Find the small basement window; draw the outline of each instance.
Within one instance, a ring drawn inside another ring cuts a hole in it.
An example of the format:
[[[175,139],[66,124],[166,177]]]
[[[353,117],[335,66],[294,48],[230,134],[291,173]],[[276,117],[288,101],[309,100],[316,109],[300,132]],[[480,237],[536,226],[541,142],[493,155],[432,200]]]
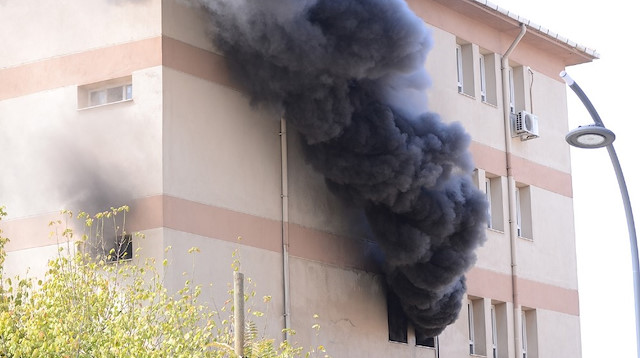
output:
[[[124,77],[86,85],[78,86],[78,109],[92,108],[100,106],[133,100],[133,89],[131,76]]]
[[[131,260],[133,255],[133,248],[132,235],[128,234],[124,235],[118,235],[113,242],[113,247],[104,247],[104,255],[109,262],[118,262],[122,261]]]

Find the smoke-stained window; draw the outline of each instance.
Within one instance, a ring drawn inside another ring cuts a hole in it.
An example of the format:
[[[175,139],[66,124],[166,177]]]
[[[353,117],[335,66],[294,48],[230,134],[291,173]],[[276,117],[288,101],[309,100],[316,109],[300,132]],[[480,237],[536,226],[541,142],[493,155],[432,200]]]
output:
[[[420,329],[416,328],[415,331],[416,344],[417,346],[421,346],[433,348],[436,348],[437,344],[438,344],[437,339],[437,337],[433,337],[428,335],[428,334],[423,333]]]
[[[404,343],[408,343],[408,320],[401,306],[399,298],[394,293],[389,290],[387,293],[387,303],[389,338],[390,341]]]

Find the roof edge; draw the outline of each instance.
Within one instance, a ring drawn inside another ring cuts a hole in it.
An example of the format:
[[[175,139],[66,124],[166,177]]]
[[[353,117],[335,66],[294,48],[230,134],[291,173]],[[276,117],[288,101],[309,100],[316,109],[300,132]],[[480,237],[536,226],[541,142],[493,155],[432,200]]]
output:
[[[466,0],[483,6],[503,16],[523,24],[536,31],[543,36],[551,40],[559,42],[594,59],[599,59],[600,55],[596,50],[585,46],[571,40],[540,25],[535,23],[532,21],[487,0]]]

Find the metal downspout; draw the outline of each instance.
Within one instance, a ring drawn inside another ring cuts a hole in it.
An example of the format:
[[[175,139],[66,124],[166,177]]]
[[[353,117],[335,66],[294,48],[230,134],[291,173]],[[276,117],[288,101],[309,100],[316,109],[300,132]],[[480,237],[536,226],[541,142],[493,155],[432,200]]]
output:
[[[282,262],[283,276],[283,297],[284,333],[284,339],[288,341],[290,337],[289,330],[291,328],[290,307],[290,289],[289,266],[289,233],[288,226],[289,222],[288,203],[288,157],[287,140],[286,121],[281,117],[280,125],[281,165],[281,198],[282,220],[281,224],[282,242],[282,250],[283,258]]]
[[[503,55],[501,61],[502,89],[504,128],[507,179],[508,183],[508,206],[509,234],[511,254],[511,269],[512,283],[513,303],[514,341],[516,357],[522,357],[521,344],[521,309],[519,303],[517,279],[517,257],[516,242],[518,235],[517,231],[516,212],[516,186],[512,171],[511,156],[511,131],[509,98],[510,94],[509,87],[509,57],[520,41],[526,32],[526,25],[521,23],[520,32],[511,45]]]

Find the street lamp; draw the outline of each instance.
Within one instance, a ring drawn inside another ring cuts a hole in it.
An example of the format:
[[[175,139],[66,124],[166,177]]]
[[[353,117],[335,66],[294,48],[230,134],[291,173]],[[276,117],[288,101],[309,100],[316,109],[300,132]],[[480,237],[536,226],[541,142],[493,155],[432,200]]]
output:
[[[570,145],[582,148],[595,148],[606,147],[608,151],[618,182],[623,201],[626,216],[631,248],[634,288],[635,311],[636,323],[636,338],[637,356],[640,358],[640,267],[638,255],[638,249],[636,233],[633,215],[627,188],[621,167],[616,153],[612,143],[615,139],[615,134],[611,131],[604,127],[602,120],[586,95],[574,80],[564,71],[559,74],[567,84],[576,94],[587,109],[595,123],[595,125],[582,126],[569,132],[565,138]]]

